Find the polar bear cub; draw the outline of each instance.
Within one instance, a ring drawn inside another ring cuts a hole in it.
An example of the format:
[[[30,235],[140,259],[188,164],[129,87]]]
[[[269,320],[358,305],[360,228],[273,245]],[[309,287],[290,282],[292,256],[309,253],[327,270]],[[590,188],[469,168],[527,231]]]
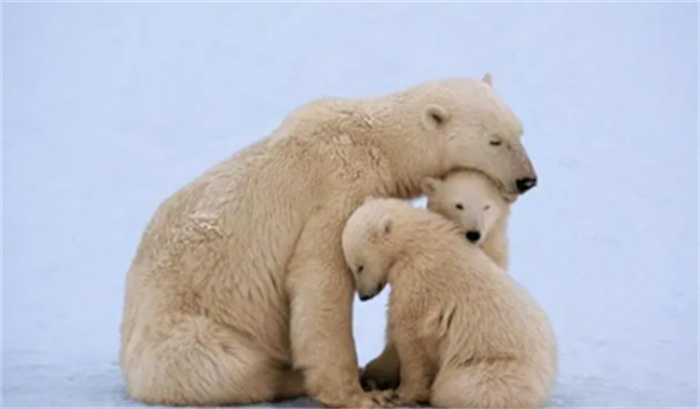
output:
[[[502,270],[508,270],[508,253],[507,223],[510,213],[510,207],[516,197],[505,192],[483,173],[473,170],[452,171],[441,179],[428,177],[422,180],[421,187],[427,199],[427,209],[443,216],[455,223],[459,229],[459,233],[465,237],[468,242],[480,247]],[[361,381],[366,390],[381,389],[379,390],[394,389],[400,384],[398,356],[387,335],[387,343],[381,354],[366,365],[361,374]]]
[[[516,200],[516,196],[506,193],[484,174],[477,171],[463,170],[450,173],[441,179],[427,177],[421,183],[423,192],[427,199],[427,209],[444,216],[458,225],[461,233],[470,242],[481,247],[488,256],[500,267],[504,270],[508,270],[508,254],[507,221],[510,214],[510,205]]]
[[[349,218],[341,237],[345,259],[355,278],[356,290],[361,300],[371,299],[389,283],[392,289],[389,299],[388,331],[400,360],[400,385],[396,392],[403,403],[426,402],[441,407],[541,407],[547,402],[557,370],[556,340],[546,314],[521,286],[500,268],[478,247],[466,245],[455,224],[440,215],[413,207],[407,202],[396,199],[368,199]]]

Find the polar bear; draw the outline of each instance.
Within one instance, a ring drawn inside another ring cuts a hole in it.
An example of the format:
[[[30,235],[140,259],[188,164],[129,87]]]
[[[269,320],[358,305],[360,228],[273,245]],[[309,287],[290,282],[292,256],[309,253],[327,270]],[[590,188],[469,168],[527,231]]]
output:
[[[477,171],[461,171],[451,172],[442,179],[427,177],[422,181],[422,190],[427,199],[426,206],[429,210],[444,216],[458,225],[461,233],[468,241],[481,247],[484,251],[502,270],[508,270],[508,252],[507,223],[510,213],[510,206],[518,197],[503,191],[491,180],[485,175]]]
[[[482,81],[465,78],[425,83],[394,94],[364,99],[320,99],[294,110],[272,134],[227,159],[175,193],[159,207],[144,234],[128,273],[121,333],[121,363],[129,396],[153,404],[194,405],[244,404],[293,397],[304,393],[330,407],[374,407],[390,405],[383,395],[364,392],[360,385],[351,322],[353,283],[344,261],[339,238],[346,220],[367,194],[408,198],[420,195],[420,182],[426,177],[439,177],[458,167],[481,169],[511,193],[521,194],[536,185],[536,173],[521,142],[522,124],[491,85],[488,75]]]
[[[510,207],[517,197],[502,190],[484,174],[474,170],[459,170],[448,173],[443,179],[426,177],[421,184],[423,192],[427,199],[427,209],[443,216],[454,222],[459,228],[459,232],[468,241],[478,246],[505,272],[508,267],[508,254],[507,221],[510,214]],[[378,390],[395,389],[399,384],[399,360],[395,349],[387,336],[387,342],[380,355],[368,363],[361,373],[361,382],[366,390]]]
[[[440,407],[509,408],[514,407],[541,407],[547,402],[557,371],[557,351],[555,337],[547,316],[534,299],[477,246],[465,245],[463,237],[457,234],[456,225],[438,214],[411,206],[408,202],[396,199],[369,199],[351,215],[342,234],[341,241],[346,261],[355,278],[356,290],[361,300],[367,300],[379,293],[388,283],[392,289],[389,300],[388,329],[400,360],[400,385],[396,392],[402,403],[428,403]]]

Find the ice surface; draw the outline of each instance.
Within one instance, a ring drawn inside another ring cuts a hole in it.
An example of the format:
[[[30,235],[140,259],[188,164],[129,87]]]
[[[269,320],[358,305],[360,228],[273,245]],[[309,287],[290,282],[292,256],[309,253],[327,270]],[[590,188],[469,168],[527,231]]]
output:
[[[495,85],[525,123],[525,142],[540,175],[540,185],[516,204],[510,225],[512,272],[548,310],[559,338],[561,368],[551,407],[665,407],[698,406],[698,4],[616,3],[266,4],[218,3],[3,3],[2,8],[3,59],[2,398],[3,406],[135,406],[126,396],[118,364],[118,335],[125,275],[144,228],[159,203],[172,192],[236,150],[268,134],[294,107],[320,96],[370,96],[397,90],[431,79],[493,73]],[[385,295],[355,308],[355,335],[362,364],[382,349]],[[302,400],[284,405],[310,405]]]

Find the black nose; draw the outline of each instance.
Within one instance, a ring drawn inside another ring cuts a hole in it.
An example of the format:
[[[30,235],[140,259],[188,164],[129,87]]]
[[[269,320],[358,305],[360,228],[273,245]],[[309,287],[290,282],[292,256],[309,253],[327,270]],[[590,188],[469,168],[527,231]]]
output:
[[[480,238],[480,232],[478,231],[468,231],[466,234],[466,238],[471,242],[477,242]]]
[[[516,186],[519,192],[519,193],[523,193],[527,191],[536,186],[537,182],[537,178],[521,178],[523,179],[518,179],[516,182]]]

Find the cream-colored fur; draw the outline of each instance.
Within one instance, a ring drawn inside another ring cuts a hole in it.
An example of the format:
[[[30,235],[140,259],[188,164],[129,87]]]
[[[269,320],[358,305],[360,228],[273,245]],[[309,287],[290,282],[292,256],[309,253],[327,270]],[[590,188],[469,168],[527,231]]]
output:
[[[507,223],[510,213],[510,205],[515,201],[516,197],[507,194],[485,175],[476,171],[458,171],[450,173],[442,179],[427,177],[422,184],[422,189],[427,199],[427,209],[444,216],[458,225],[460,233],[469,241],[481,247],[488,256],[503,270],[508,270],[508,252]],[[474,241],[469,239],[468,234],[476,234],[479,238]]]
[[[486,408],[539,407],[546,403],[557,372],[556,341],[547,316],[527,292],[489,258],[478,246],[466,245],[455,224],[440,215],[413,207],[407,202],[395,199],[375,199],[366,201],[349,219],[342,235],[342,244],[346,261],[354,275],[357,291],[361,299],[368,299],[380,292],[388,282],[391,286],[388,326],[390,336],[400,360],[401,383],[397,392],[402,403],[430,402],[433,406]]]
[[[417,197],[423,177],[438,177],[457,167],[473,167],[483,170],[510,191],[517,191],[517,179],[536,177],[520,140],[522,130],[519,121],[487,83],[465,78],[423,84],[397,94],[368,99],[328,99],[315,101],[293,112],[271,135],[221,163],[175,193],[161,205],[144,234],[128,275],[121,338],[121,362],[130,396],[148,403],[184,405],[244,404],[294,396],[305,393],[329,406],[371,407],[388,405],[383,394],[363,392],[359,383],[357,361],[351,329],[353,283],[343,259],[340,238],[345,221],[366,195]],[[500,147],[490,145],[496,139],[504,143]]]
[[[466,237],[467,232],[478,233],[480,237],[471,243],[479,246],[502,269],[507,272],[508,264],[507,222],[510,212],[510,206],[517,198],[507,194],[485,175],[479,172],[470,170],[452,171],[442,179],[426,177],[422,184],[422,189],[427,199],[427,209],[445,217],[454,222],[459,227],[459,234]],[[387,336],[387,343],[379,356],[368,363],[361,373],[361,380],[366,389],[371,390],[395,389],[399,384],[399,360],[395,349]]]

